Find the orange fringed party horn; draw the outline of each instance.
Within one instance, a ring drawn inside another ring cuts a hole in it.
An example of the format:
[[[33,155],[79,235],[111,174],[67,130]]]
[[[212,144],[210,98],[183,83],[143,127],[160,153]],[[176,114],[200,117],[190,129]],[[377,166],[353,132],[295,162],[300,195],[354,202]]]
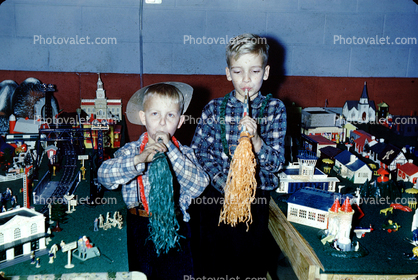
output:
[[[238,222],[246,222],[248,232],[249,226],[252,222],[251,208],[251,204],[255,198],[257,183],[255,178],[256,162],[251,141],[251,137],[249,133],[243,130],[240,135],[239,144],[234,153],[229,171],[225,188],[225,196],[223,208],[220,215],[219,224],[223,222],[232,226],[235,227]],[[244,109],[244,114],[249,113],[249,109]],[[248,92],[246,90],[246,99],[248,103],[249,98],[247,98]],[[248,107],[248,104],[243,105]]]

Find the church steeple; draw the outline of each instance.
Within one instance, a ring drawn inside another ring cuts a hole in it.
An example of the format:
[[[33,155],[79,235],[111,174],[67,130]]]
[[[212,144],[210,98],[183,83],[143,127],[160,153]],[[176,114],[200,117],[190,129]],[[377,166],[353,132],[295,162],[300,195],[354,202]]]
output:
[[[361,95],[359,103],[362,104],[368,104],[369,102],[368,97],[367,84],[365,80],[364,85],[362,95]]]

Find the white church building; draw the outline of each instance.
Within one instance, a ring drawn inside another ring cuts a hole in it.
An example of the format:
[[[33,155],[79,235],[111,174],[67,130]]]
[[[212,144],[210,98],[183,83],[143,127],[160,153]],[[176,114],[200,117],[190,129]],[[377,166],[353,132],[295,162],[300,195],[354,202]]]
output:
[[[365,81],[362,94],[359,101],[350,100],[352,101],[346,101],[343,107],[342,113],[345,118],[348,122],[361,123],[367,123],[376,121],[376,109],[374,101],[369,100],[368,96],[367,85]]]

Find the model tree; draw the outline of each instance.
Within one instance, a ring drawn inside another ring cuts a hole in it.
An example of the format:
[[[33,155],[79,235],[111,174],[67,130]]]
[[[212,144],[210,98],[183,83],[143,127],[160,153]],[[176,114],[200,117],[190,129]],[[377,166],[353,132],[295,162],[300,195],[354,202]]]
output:
[[[52,220],[57,222],[57,223],[53,231],[58,232],[56,231],[61,231],[60,224],[64,224],[66,223],[68,218],[65,216],[67,216],[66,212],[67,206],[63,204],[57,204],[52,204],[51,218]]]

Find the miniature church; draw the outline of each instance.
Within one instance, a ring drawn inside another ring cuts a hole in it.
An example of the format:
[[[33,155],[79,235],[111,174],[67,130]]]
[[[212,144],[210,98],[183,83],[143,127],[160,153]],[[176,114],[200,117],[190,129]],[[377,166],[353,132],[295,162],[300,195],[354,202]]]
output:
[[[374,101],[369,100],[368,96],[367,85],[365,81],[362,94],[359,101],[350,100],[352,101],[346,101],[343,107],[342,113],[346,120],[350,122],[364,123],[375,122],[376,120],[376,110]]]
[[[96,95],[96,99],[82,99],[80,108],[87,113],[87,118],[90,122],[90,119],[106,120],[110,123],[116,123],[122,120],[122,103],[121,99],[107,99],[105,95],[105,91],[99,73],[98,76]]]

